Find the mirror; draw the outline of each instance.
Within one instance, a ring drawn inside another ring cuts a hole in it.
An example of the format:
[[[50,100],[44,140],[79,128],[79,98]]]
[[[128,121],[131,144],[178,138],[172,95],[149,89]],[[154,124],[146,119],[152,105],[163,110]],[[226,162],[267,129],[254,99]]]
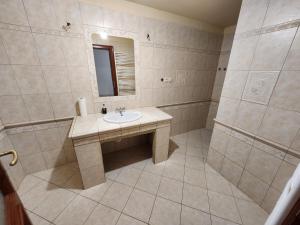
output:
[[[134,46],[134,41],[128,38],[109,36],[105,33],[96,34],[92,34],[92,39],[94,60],[97,79],[99,97],[114,96],[118,96],[135,95],[135,69]]]

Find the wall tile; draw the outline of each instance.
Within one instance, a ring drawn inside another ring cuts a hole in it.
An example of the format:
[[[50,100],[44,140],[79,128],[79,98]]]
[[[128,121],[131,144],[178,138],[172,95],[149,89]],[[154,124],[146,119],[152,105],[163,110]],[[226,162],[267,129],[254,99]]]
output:
[[[34,34],[35,41],[37,46],[37,50],[40,61],[42,65],[65,65],[65,61],[63,51],[63,45],[62,38],[57,36],[41,34]]]
[[[5,49],[3,43],[2,38],[0,38],[0,64],[9,64],[9,60]]]
[[[228,138],[229,140],[225,156],[232,161],[241,167],[244,167],[245,165],[251,150],[251,145],[248,144],[234,137],[231,136]]]
[[[54,113],[55,118],[58,118],[71,117],[76,115],[75,104],[74,106],[73,98],[71,93],[60,93],[56,94],[50,94],[50,97]]]
[[[269,0],[243,0],[238,20],[238,22],[236,30],[237,33],[240,33],[253,30],[256,29],[260,29],[263,24],[263,23],[268,6],[268,4]]]
[[[257,203],[260,204],[262,201],[268,189],[268,185],[257,178],[248,172],[246,171],[245,170],[242,176],[238,187],[246,194]]]
[[[36,137],[33,131],[26,131],[28,132],[23,132],[9,135],[9,137],[16,151],[17,151],[20,156],[24,156],[40,152],[40,148],[37,142]]]
[[[283,65],[296,32],[297,28],[293,28],[274,32],[261,35],[261,36],[256,49],[255,54],[251,68],[254,70],[280,70]],[[276,45],[276,48],[273,47]]]
[[[4,29],[0,30],[0,34],[3,39],[5,48],[8,56],[12,64],[18,64],[37,65],[38,63],[38,59],[35,48],[33,38],[31,33],[27,32],[18,31],[10,30],[2,30]],[[22,49],[21,51],[19,50]]]
[[[76,38],[64,38],[63,41],[63,49],[67,64],[67,65],[72,66],[87,66],[87,55],[84,41],[82,40],[84,39]]]
[[[279,169],[272,183],[272,187],[273,187],[279,191],[281,191],[284,189],[285,185],[289,179],[292,175],[295,169],[295,166],[284,161],[283,161],[279,168]]]
[[[36,130],[35,132],[37,140],[41,149],[41,151],[60,150],[62,146],[61,140],[59,137],[59,132],[58,128],[49,128],[51,129],[46,129]]]
[[[299,1],[289,0],[284,1],[278,0],[271,0],[269,4],[269,6],[267,14],[264,22],[264,26],[274,25],[278,24],[297,19],[299,19],[300,9],[300,5]]]
[[[19,89],[16,82],[12,68],[8,65],[0,65],[0,96],[5,95],[18,95],[19,93]]]
[[[237,110],[239,106],[240,101],[238,100],[222,97],[220,102],[217,114],[217,119],[229,125],[232,125],[234,122],[236,115]]]
[[[239,181],[243,171],[243,168],[237,165],[230,160],[225,157],[224,159],[220,173],[229,181],[233,184],[236,185],[237,185]]]
[[[247,170],[254,175],[269,184],[271,184],[272,181],[276,174],[279,167],[281,163],[281,160],[269,154],[259,150],[257,148],[253,148],[253,149],[250,154],[249,158],[247,162],[246,169]]]
[[[66,24],[66,22],[70,22],[71,24],[71,28],[68,32],[81,33],[82,31],[82,26],[80,10],[79,6],[79,2],[75,0],[63,0],[65,1],[57,0],[53,0],[53,4],[56,16],[57,17],[58,27],[60,30],[62,26]]]
[[[51,168],[55,167],[60,166],[66,163],[66,158],[64,152],[65,151],[59,150],[55,150],[51,151],[47,151],[42,153],[43,156],[46,163],[47,168]]]
[[[123,22],[124,22],[123,18],[124,16],[123,12],[119,11],[115,11],[108,9],[103,9],[104,21],[104,22],[103,26],[106,27],[116,29],[122,29],[122,28],[124,24]]]
[[[286,146],[290,146],[299,128],[300,120],[300,113],[273,108],[269,108],[266,113],[264,117],[263,121],[259,129],[258,134],[259,135],[265,138],[270,140],[281,144]]]
[[[34,153],[36,154],[32,154],[20,157],[20,161],[25,172],[28,174],[36,172],[43,170],[44,170],[47,168],[43,157],[41,153]]]
[[[0,4],[0,12],[1,10],[0,20],[1,22],[6,23],[18,25],[28,25],[28,24],[25,12],[22,1],[20,0],[12,0],[8,1],[1,1]]]
[[[248,75],[248,71],[227,71],[225,79],[224,84],[222,91],[222,96],[226,97],[231,98],[241,99],[244,89],[247,79]]]
[[[15,77],[17,81],[19,87],[22,94],[42,94],[47,93],[47,89],[45,81],[43,75],[41,67],[37,66],[13,66],[13,69],[15,73]]]
[[[91,85],[90,74],[87,68],[85,67],[70,67],[68,70],[69,75],[70,79],[71,87],[72,91],[79,91],[77,92],[83,91],[81,92],[87,91],[91,91]]]
[[[244,92],[243,96],[243,100],[251,101],[254,102],[258,103],[267,104],[268,103],[272,93],[274,87],[276,83],[279,72],[256,72],[252,71],[251,73],[250,71],[248,78]]]
[[[16,123],[27,122],[29,119],[23,100],[21,96],[1,96],[0,99],[0,106],[1,104],[0,110],[0,114],[3,124],[11,124]]]
[[[232,47],[230,59],[228,67],[228,69],[233,70],[248,70],[250,67],[255,51],[256,46],[258,41],[258,36],[253,36],[248,38],[235,40]]]
[[[261,207],[269,213],[271,213],[273,208],[275,205],[281,194],[280,192],[271,187],[268,191],[265,197],[261,206]]]
[[[83,24],[93,25],[98,26],[103,26],[103,10],[101,7],[94,5],[81,2],[80,3],[80,8],[82,19]]]
[[[43,1],[37,0],[24,0],[24,3],[28,19],[31,26],[35,27],[51,29],[57,29],[58,27],[56,18],[53,6],[53,2],[50,0],[41,0]]]
[[[55,93],[62,93],[71,92],[68,70],[64,67],[48,66],[44,66],[46,67],[42,67],[47,87],[50,94]]]
[[[218,129],[214,129],[211,139],[210,146],[220,153],[224,155],[225,155],[226,150],[227,148],[229,135],[228,135],[224,132],[223,131]]]
[[[242,129],[250,132],[256,134],[257,132],[258,127],[259,127],[265,112],[267,108],[266,106],[258,104],[246,102],[247,101],[241,101],[240,105],[239,106],[238,111],[236,116],[235,125],[236,126]]]
[[[300,66],[298,62],[299,62],[300,52],[300,32],[298,29],[298,31],[292,45],[290,49],[284,65],[284,69],[287,70],[300,70]]]
[[[282,71],[271,98],[270,103],[271,106],[278,107],[288,110],[294,110],[300,112],[300,104],[299,100],[300,96],[300,80],[299,71]]]
[[[42,120],[54,119],[53,111],[51,107],[51,104],[49,96],[46,94],[39,94],[35,95],[25,95],[23,96],[26,106],[27,109],[30,116],[31,121]]]
[[[292,143],[291,147],[292,149],[297,151],[300,152],[300,129],[299,129],[297,134]]]

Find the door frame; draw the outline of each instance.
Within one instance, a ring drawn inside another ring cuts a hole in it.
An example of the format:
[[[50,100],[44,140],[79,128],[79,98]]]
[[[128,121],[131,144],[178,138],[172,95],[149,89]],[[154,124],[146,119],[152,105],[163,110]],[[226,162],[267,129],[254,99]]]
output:
[[[118,96],[118,84],[117,80],[116,69],[114,53],[114,48],[113,46],[105,45],[93,44],[93,49],[103,49],[108,50],[109,54],[109,57],[111,69],[112,80],[114,92],[114,96]],[[95,63],[95,68],[96,66],[96,61]],[[97,71],[96,72],[97,74]],[[100,96],[100,93],[99,94]]]

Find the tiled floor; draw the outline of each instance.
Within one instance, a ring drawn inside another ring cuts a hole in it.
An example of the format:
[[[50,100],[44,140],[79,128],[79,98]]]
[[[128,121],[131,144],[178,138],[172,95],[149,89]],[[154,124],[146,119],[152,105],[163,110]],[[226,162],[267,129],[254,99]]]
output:
[[[19,194],[34,225],[56,224],[61,225],[143,225],[147,224],[158,225],[232,225],[240,224],[249,225],[262,225],[267,217],[267,213],[210,167],[204,163],[207,154],[210,137],[210,131],[201,129],[172,137],[173,142],[171,146],[174,151],[167,162],[154,165],[150,159],[146,160],[107,173],[107,183],[85,190],[81,190],[80,176],[76,164],[71,164],[54,169],[40,172],[27,176],[19,189]]]

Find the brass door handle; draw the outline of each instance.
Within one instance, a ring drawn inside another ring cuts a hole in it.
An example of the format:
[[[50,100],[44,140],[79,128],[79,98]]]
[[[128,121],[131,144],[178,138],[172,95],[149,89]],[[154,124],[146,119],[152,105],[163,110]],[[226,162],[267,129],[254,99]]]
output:
[[[12,160],[9,164],[11,166],[13,166],[17,163],[18,159],[18,155],[16,151],[15,150],[11,150],[6,152],[0,153],[0,157],[11,154],[13,155],[13,159]]]

